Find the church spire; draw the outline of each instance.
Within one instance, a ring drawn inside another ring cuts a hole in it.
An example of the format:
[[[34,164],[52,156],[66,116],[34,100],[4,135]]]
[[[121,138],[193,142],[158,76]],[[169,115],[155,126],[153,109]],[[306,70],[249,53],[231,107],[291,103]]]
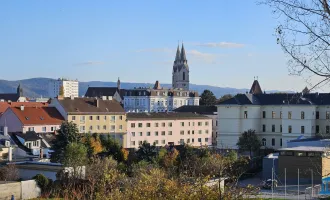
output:
[[[117,88],[120,92],[121,81],[120,83],[120,78],[118,77],[117,84]]]
[[[181,60],[180,57],[180,52],[179,43],[178,45],[175,59],[175,62],[177,62]]]
[[[183,43],[182,42],[181,55],[181,59],[184,63],[185,62],[187,61],[186,56],[186,55]]]

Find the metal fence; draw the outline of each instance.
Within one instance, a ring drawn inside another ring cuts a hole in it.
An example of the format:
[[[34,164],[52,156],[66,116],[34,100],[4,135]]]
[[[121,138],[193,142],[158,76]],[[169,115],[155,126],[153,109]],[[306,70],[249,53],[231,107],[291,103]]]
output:
[[[305,198],[306,200],[310,200],[317,199],[321,190],[321,185],[314,185],[316,186],[306,188],[305,191]]]

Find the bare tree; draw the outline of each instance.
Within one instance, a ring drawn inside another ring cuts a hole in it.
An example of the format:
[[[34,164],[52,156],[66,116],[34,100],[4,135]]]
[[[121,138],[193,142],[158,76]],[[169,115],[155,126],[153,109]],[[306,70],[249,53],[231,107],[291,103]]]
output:
[[[273,13],[278,17],[281,22],[276,29],[276,36],[277,42],[282,48],[284,52],[290,56],[290,59],[288,63],[290,74],[294,75],[303,76],[307,75],[307,80],[313,77],[317,77],[319,81],[316,83],[310,83],[312,87],[310,90],[324,85],[329,82],[330,74],[329,58],[330,34],[330,13],[329,0],[261,0],[260,4],[265,4],[269,6],[273,9]]]

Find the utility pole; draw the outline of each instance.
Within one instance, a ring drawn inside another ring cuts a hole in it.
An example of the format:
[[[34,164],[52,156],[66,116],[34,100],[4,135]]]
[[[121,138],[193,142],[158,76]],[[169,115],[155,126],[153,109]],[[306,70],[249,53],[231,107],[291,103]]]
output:
[[[286,167],[285,169],[285,200],[286,198]]]
[[[313,169],[311,169],[311,174],[312,186],[311,190],[312,196],[313,198]]]
[[[299,188],[300,190],[299,185],[299,167],[298,170],[298,200],[299,200]]]
[[[271,184],[272,190],[272,200],[273,198],[273,192],[274,188],[273,190],[274,186],[274,167],[272,167],[272,184],[271,182],[272,186]]]

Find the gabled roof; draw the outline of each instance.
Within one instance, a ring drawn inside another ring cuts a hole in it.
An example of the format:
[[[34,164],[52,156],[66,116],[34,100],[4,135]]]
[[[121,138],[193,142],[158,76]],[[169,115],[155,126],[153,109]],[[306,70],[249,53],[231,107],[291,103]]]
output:
[[[186,112],[202,114],[209,115],[214,115],[215,112],[217,112],[217,107],[215,106],[201,106],[185,105],[186,106],[182,106],[174,110],[174,112]]]
[[[0,100],[9,101],[16,102],[19,98],[20,96],[18,94],[14,93],[3,93],[1,94],[0,95]]]
[[[125,112],[123,108],[120,104],[120,103],[115,100],[103,100],[99,98],[75,98],[73,99],[69,98],[66,98],[62,99],[58,99],[59,102],[67,113],[72,114],[78,114],[76,115],[83,114],[91,113],[100,114],[117,113],[124,114]]]
[[[197,114],[193,113],[168,113],[164,112],[166,113],[127,113],[127,120],[169,120],[182,119],[180,120],[187,119],[210,119],[210,118],[204,115]]]
[[[330,105],[330,93],[309,93],[305,94],[299,93],[274,93],[272,94],[239,94],[230,99],[224,101],[219,103],[218,105]]]
[[[86,92],[85,95],[85,97],[95,97],[110,96],[114,96],[116,92],[120,93],[117,87],[89,87]]]
[[[37,134],[37,133],[33,131],[29,131],[25,133],[21,133],[19,132],[13,133],[16,137],[20,137],[24,139],[26,141],[36,141],[41,139]]]
[[[8,109],[6,108],[13,107],[18,107],[22,106],[29,107],[47,107],[48,105],[48,103],[38,102],[0,102],[0,115]]]
[[[249,93],[252,94],[262,94],[262,91],[259,83],[258,80],[254,80],[254,81],[252,85]]]
[[[24,125],[60,125],[64,120],[64,119],[55,107],[24,107],[23,111],[20,107],[13,107],[11,108],[10,108],[22,123]]]

